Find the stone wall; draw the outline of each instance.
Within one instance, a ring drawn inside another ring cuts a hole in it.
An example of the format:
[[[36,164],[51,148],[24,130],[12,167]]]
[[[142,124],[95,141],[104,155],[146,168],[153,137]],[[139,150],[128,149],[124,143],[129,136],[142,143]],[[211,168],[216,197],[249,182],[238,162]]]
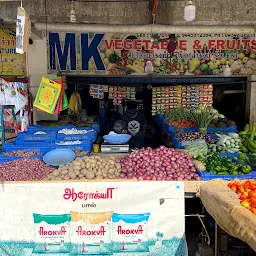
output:
[[[186,23],[183,18],[183,12],[186,1],[178,1],[160,0],[160,5],[157,16],[156,23],[162,24],[183,25],[249,25],[251,26],[256,25],[256,7],[255,0],[194,0],[197,7],[197,13],[195,22]],[[98,3],[84,2],[81,0],[75,2],[77,17],[77,22],[90,23],[117,24],[147,24],[151,23],[151,14],[148,10],[148,2],[144,1],[134,1],[134,3],[129,3],[125,2],[121,3]],[[23,0],[23,5],[28,11],[32,21],[45,21],[47,16],[47,22],[69,22],[70,8],[71,0]],[[20,2],[0,2],[0,17],[5,21],[14,21],[16,18],[16,8]]]

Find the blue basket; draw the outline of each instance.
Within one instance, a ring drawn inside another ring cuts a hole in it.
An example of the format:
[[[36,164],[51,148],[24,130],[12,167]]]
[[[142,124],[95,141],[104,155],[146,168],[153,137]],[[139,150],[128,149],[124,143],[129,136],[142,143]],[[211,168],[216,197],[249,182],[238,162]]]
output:
[[[109,134],[102,137],[104,138],[104,139],[107,143],[112,144],[123,144],[128,143],[128,142],[131,138],[132,136],[128,134]]]
[[[177,140],[174,136],[172,139],[172,146],[175,148],[180,149],[184,149],[184,147],[182,143],[182,142],[177,141]]]
[[[85,134],[69,134],[57,133],[57,140],[68,141],[74,141],[78,140],[82,141],[86,141],[86,140],[94,142],[97,138],[97,131],[90,128],[86,129],[85,128],[83,129],[77,129],[80,130],[87,130],[89,131]]]
[[[159,126],[160,124],[162,119],[164,119],[164,114],[158,114],[156,115],[155,116],[155,120],[158,124]]]
[[[52,149],[69,149],[74,151],[76,150],[87,151],[91,152],[92,150],[93,145],[92,142],[85,142],[85,143],[73,145],[58,145],[54,143],[53,145],[52,143]]]
[[[45,134],[29,134],[26,132],[18,132],[16,141],[17,140],[25,142],[45,142],[50,141],[48,142],[55,141],[56,139],[56,132],[49,132]]]
[[[206,180],[219,179],[228,180],[239,179],[243,180],[250,179],[255,179],[256,177],[256,171],[252,171],[252,172],[248,174],[236,175],[215,175],[211,173],[207,172],[200,172],[198,169],[197,171],[198,173],[201,178],[201,180],[206,181]]]
[[[164,128],[164,125],[169,122],[169,119],[161,119],[160,124],[161,127]]]
[[[34,125],[36,126],[29,126],[27,132],[29,134],[34,134],[34,133],[39,131],[46,132],[46,133],[49,132],[56,132],[62,129],[69,129],[76,128],[76,126],[72,125],[59,126],[55,127],[46,127],[38,125]]]
[[[38,143],[37,142],[35,146],[34,143],[32,146],[31,144],[25,145],[23,144],[19,145],[12,143],[6,143],[5,146],[5,150],[6,152],[10,152],[16,150],[20,150],[35,151],[43,153],[45,153],[53,149],[52,144],[42,143],[42,145],[38,145]]]
[[[223,157],[228,157],[232,158],[232,159],[240,157],[239,156],[239,154],[237,153],[231,153],[225,152],[227,153],[220,153],[220,156]]]
[[[56,149],[48,152],[44,155],[43,160],[46,164],[53,166],[58,166],[67,164],[71,162],[75,159],[76,155],[74,151],[67,149]]]
[[[91,127],[92,129],[96,130],[97,134],[98,132],[99,134],[100,128],[99,124],[92,124]]]
[[[237,131],[237,126],[229,126],[231,127],[221,128],[212,128],[208,127],[207,130],[208,133],[221,132],[225,134],[228,133],[233,132],[231,133],[236,133]]]

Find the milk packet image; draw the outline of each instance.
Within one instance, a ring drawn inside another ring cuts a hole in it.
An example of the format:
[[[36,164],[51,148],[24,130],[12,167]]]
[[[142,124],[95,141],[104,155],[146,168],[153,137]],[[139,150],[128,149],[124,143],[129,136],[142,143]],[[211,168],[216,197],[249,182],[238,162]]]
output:
[[[70,223],[71,219],[70,214],[52,215],[45,215],[33,213],[34,223],[34,246],[33,253],[66,253],[70,252]]]
[[[113,252],[119,253],[121,252],[125,253],[126,252],[149,252],[148,229],[148,221],[151,213],[129,214],[124,214],[114,213],[112,217],[112,236]]]
[[[71,211],[70,213],[71,217],[71,239],[72,247],[71,254],[76,255],[112,255],[111,232],[111,222],[113,211],[101,212],[95,212],[83,213]]]

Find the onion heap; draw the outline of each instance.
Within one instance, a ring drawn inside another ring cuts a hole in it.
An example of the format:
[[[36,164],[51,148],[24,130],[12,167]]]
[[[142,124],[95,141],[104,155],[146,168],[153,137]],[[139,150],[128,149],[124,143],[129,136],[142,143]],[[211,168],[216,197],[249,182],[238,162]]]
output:
[[[192,157],[180,151],[176,150],[172,148],[167,148],[162,146],[156,149],[148,148],[139,150],[119,160],[122,168],[120,178],[126,178],[131,179],[135,178],[139,180],[168,180],[166,181],[174,180],[178,181],[195,180],[200,180],[200,176],[196,173],[196,169],[194,165]]]

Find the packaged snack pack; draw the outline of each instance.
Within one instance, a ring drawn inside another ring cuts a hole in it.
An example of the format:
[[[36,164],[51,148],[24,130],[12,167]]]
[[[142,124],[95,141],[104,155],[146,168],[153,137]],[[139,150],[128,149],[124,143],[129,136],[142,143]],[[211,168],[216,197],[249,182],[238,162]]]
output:
[[[37,214],[33,213],[34,223],[34,246],[33,253],[68,253],[70,250],[70,221],[71,219],[70,214],[52,215],[47,215]]]
[[[112,217],[112,234],[113,248],[113,252],[146,252],[149,250],[148,245],[148,221],[151,213],[131,214],[124,214],[114,213]]]
[[[71,211],[70,213],[72,222],[71,223],[71,234],[72,250],[72,254],[84,255],[111,254],[111,222],[113,211],[104,212],[86,213],[75,212]]]

